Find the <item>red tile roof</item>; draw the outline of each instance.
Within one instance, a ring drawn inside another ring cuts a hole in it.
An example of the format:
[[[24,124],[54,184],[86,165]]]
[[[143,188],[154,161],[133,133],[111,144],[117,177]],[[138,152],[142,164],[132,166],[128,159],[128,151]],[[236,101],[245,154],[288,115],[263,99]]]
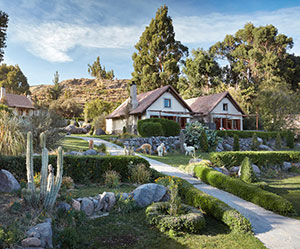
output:
[[[221,93],[204,96],[199,97],[186,100],[185,100],[189,105],[194,113],[201,113],[204,115],[208,115],[219,103],[223,98],[227,97],[232,103],[236,108],[239,111],[243,114],[245,114],[244,112],[238,104],[233,98],[230,94],[229,92],[223,92]]]
[[[146,111],[148,107],[149,107],[163,94],[168,91],[172,93],[183,106],[188,109],[189,112],[193,112],[189,106],[180,96],[175,90],[172,86],[168,85],[154,90],[137,95],[138,105],[135,109],[130,111],[129,114],[132,115],[141,114]],[[116,118],[123,116],[125,116],[127,111],[129,99],[126,100],[126,101],[122,103],[119,107],[106,117],[107,119]]]
[[[5,98],[5,102],[8,107],[12,107],[12,108],[16,107],[23,108],[31,109],[35,109],[32,103],[27,97],[23,95],[11,94],[6,93]]]

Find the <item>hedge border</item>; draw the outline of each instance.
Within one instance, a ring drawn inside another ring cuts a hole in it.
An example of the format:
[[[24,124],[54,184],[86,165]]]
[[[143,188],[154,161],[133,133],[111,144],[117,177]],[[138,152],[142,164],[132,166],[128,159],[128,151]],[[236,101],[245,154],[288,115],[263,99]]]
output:
[[[228,152],[214,152],[210,154],[210,161],[215,165],[220,166],[224,166],[228,168],[232,166],[236,166],[240,165],[244,158],[248,156],[251,162],[257,165],[262,166],[281,164],[285,161],[292,162],[300,162],[300,152],[294,151],[230,151]]]
[[[194,169],[195,175],[199,178],[204,182],[218,188],[231,193],[245,200],[249,201],[262,207],[268,210],[276,212],[280,214],[291,214],[295,213],[294,207],[291,202],[280,196],[270,192],[264,190],[259,187],[252,184],[248,184],[236,178],[231,177],[223,174],[209,167],[205,166],[196,165]]]
[[[280,134],[282,138],[286,138],[288,133],[288,131],[277,131],[272,132],[264,131],[260,131],[236,130],[217,130],[217,135],[220,137],[225,137],[226,135],[226,134],[231,137],[235,136],[233,135],[237,135],[241,138],[252,138],[253,134],[256,133],[259,138],[266,139],[271,138],[276,139],[277,134],[280,133]]]

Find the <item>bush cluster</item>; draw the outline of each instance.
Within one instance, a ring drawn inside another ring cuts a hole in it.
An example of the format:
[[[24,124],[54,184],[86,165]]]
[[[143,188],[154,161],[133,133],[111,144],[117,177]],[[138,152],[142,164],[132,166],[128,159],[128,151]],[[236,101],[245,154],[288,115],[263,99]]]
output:
[[[196,166],[194,170],[195,170],[195,175],[202,180],[202,181],[220,189],[224,190],[242,198],[243,199],[249,201],[258,205],[264,208],[281,214],[287,214],[295,212],[292,203],[282,197],[270,192],[268,192],[252,184],[248,184],[236,178],[231,177],[223,174],[215,170],[205,166]]]
[[[142,127],[146,124],[148,124],[148,128],[149,129],[153,130],[156,132],[154,128],[151,128],[151,125],[149,125],[150,124],[157,129],[160,129],[158,125],[156,124],[160,124],[161,126],[162,132],[162,136],[167,136],[165,137],[172,136],[178,136],[180,132],[180,127],[178,123],[174,121],[161,118],[152,118],[150,119],[139,120],[138,122],[137,129],[139,134],[144,137],[155,136],[159,136],[157,135],[152,135],[148,133],[145,133],[146,129],[146,128]]]
[[[229,137],[234,137],[234,135],[238,135],[241,138],[252,138],[252,137],[255,132],[257,136],[263,139],[275,139],[277,135],[278,132],[271,132],[260,131],[236,130],[218,130],[217,133],[218,136],[222,137],[231,136]],[[288,133],[288,131],[282,131],[278,133],[280,133],[282,137],[282,138],[286,138]]]
[[[292,151],[243,151],[239,152],[235,151],[229,152],[215,152],[210,154],[210,161],[215,165],[220,166],[224,166],[229,169],[232,166],[236,166],[241,164],[245,157],[249,157],[252,163],[260,166],[277,165],[281,165],[284,161],[295,162],[300,162],[300,152]]]
[[[251,233],[252,230],[250,221],[243,216],[239,212],[220,200],[197,189],[191,184],[184,180],[177,178],[172,178],[177,181],[180,180],[179,189],[179,194],[182,200],[185,203],[192,206],[196,208],[200,208],[208,214],[214,217],[218,220],[224,222],[233,232],[244,233]],[[169,177],[161,177],[156,180],[157,183],[162,184],[166,186],[169,184]]]
[[[164,135],[162,125],[159,123],[149,122],[145,122],[140,129],[139,134],[143,137],[159,136],[163,136]]]
[[[69,156],[64,156],[64,162],[63,166],[64,176],[69,176],[73,179],[75,183],[96,182],[94,183],[105,182],[103,177],[106,171],[110,170],[114,170],[119,173],[122,181],[127,181],[131,173],[128,165],[129,165],[131,161],[133,165],[143,164],[149,169],[149,163],[145,159],[137,157],[131,156]],[[0,156],[0,169],[5,169],[9,171],[19,180],[26,179],[26,160],[25,156]],[[38,157],[34,157],[34,169],[35,173],[39,172],[41,168],[41,163],[42,161],[40,156],[36,156]],[[56,156],[49,156],[49,163],[56,167]]]

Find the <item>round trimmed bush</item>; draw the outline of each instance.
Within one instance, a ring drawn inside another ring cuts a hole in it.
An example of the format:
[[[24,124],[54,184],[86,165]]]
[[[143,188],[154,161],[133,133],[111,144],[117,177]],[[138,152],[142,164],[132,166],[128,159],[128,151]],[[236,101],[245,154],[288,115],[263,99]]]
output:
[[[178,216],[172,216],[167,213],[170,208],[171,204],[168,202],[157,202],[149,206],[146,210],[146,215],[149,223],[158,227],[162,231],[172,230],[177,231],[182,231],[190,233],[197,233],[203,229],[206,225],[204,217],[201,211],[191,206],[186,205],[182,204],[181,206],[181,210],[183,214]]]
[[[163,136],[163,131],[162,126],[160,123],[148,122],[147,122],[142,125],[140,135],[143,137],[159,136]]]

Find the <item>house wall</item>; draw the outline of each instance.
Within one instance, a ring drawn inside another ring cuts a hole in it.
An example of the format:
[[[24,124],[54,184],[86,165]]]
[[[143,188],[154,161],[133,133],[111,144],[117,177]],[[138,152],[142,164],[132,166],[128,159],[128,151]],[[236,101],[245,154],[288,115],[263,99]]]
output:
[[[240,125],[242,131],[243,127],[243,117],[241,116],[234,116],[237,115],[242,115],[242,113],[236,109],[236,108],[228,98],[225,98],[214,108],[209,117],[206,117],[207,122],[213,122],[213,119],[216,118],[222,118],[235,119],[239,119],[240,121]],[[228,111],[224,111],[223,108],[223,104],[225,104],[225,102],[228,106]],[[228,115],[219,115],[216,113],[226,114]],[[230,114],[235,114],[233,115]]]
[[[12,111],[14,115],[19,116],[33,116],[34,114],[34,110],[30,109],[16,108],[12,108]]]

